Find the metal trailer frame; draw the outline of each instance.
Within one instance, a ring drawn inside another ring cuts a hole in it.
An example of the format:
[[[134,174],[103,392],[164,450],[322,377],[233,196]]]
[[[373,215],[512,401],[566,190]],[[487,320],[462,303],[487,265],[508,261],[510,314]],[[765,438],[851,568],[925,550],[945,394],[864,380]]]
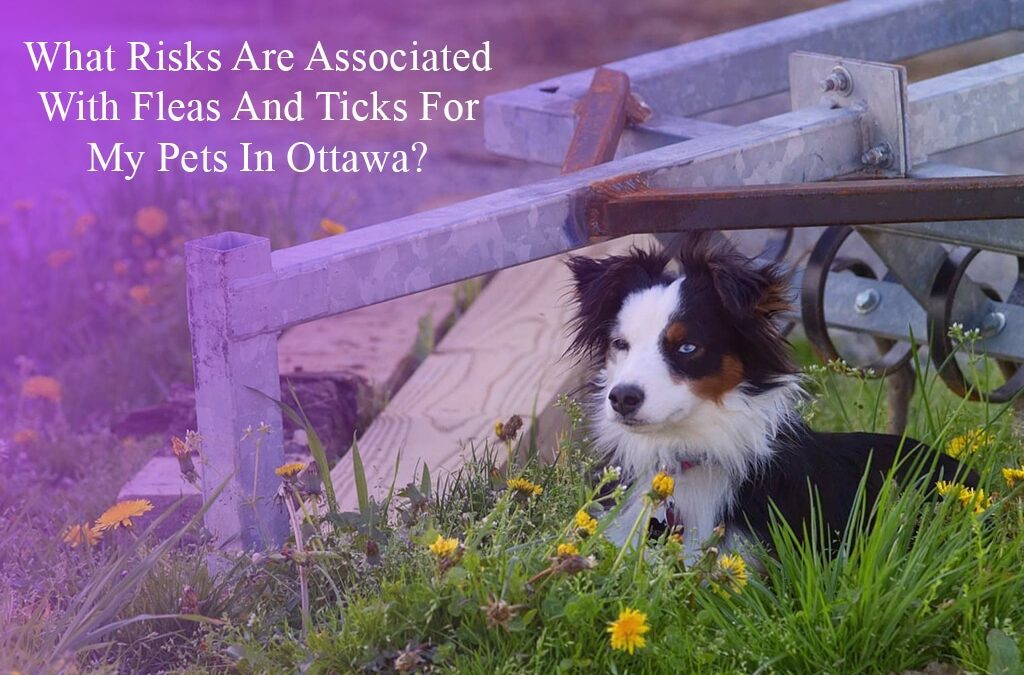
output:
[[[224,482],[227,486],[206,513],[206,527],[221,546],[248,549],[280,543],[287,532],[284,514],[272,503],[279,482],[272,470],[284,460],[276,340],[284,328],[578,248],[591,242],[588,221],[596,200],[633,188],[669,189],[812,182],[852,175],[975,176],[986,172],[926,163],[928,155],[1024,129],[1024,54],[907,85],[901,68],[883,63],[1019,28],[1024,24],[1024,0],[854,0],[615,63],[654,114],[624,132],[615,161],[563,176],[271,253],[268,239],[230,231],[186,243],[188,309],[192,333],[198,426],[203,440],[203,494],[206,499]],[[829,325],[896,339],[927,334],[925,308],[947,256],[938,239],[1018,254],[1022,245],[1019,222],[1002,220],[983,227],[953,223],[878,224],[860,232],[897,276],[897,282],[835,275],[829,282]],[[484,132],[491,151],[561,165],[574,130],[574,104],[586,93],[593,71],[582,71],[486,99]],[[693,119],[694,115],[787,90],[795,104],[793,111],[734,128]],[[1024,321],[1024,311],[1012,304],[996,303],[965,280],[950,315],[971,327],[999,312],[1007,325]],[[1020,334],[1002,330],[983,341],[990,354],[1024,361]],[[869,290],[884,295],[886,312],[857,312],[857,295]],[[898,244],[906,233],[922,236],[912,257]],[[853,76],[853,91],[844,95],[841,69]],[[796,53],[802,49],[839,54],[842,58]]]

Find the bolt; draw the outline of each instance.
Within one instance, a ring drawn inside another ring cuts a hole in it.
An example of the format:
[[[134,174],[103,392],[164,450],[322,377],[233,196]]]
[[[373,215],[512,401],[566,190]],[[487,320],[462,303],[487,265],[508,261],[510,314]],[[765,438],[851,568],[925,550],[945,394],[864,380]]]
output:
[[[852,91],[853,86],[852,79],[848,71],[841,66],[836,66],[828,76],[821,81],[820,85],[823,92],[826,93],[832,92],[844,96],[848,96]]]
[[[855,299],[855,310],[860,314],[867,314],[875,310],[881,302],[881,295],[876,289],[867,289],[858,293]]]
[[[862,164],[873,167],[884,168],[891,166],[894,160],[892,148],[886,142],[873,147],[862,154],[861,160]]]
[[[988,314],[983,318],[979,326],[982,336],[988,338],[995,336],[1002,332],[1006,325],[1006,317],[1004,313],[997,311]]]

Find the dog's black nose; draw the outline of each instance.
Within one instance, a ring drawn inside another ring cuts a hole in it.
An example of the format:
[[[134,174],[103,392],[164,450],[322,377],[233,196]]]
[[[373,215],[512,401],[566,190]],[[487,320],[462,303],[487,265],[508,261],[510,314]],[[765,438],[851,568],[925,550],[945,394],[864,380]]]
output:
[[[624,417],[629,417],[640,407],[644,400],[644,393],[642,389],[635,385],[617,385],[609,392],[608,397],[613,409]]]

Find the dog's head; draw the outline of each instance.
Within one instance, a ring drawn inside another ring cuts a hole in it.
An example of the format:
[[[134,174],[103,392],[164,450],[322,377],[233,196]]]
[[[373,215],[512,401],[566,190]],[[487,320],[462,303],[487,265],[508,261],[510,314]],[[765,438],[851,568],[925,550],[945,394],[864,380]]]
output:
[[[789,346],[773,321],[773,316],[789,307],[787,279],[776,265],[755,263],[708,234],[687,236],[681,252],[682,273],[678,278],[665,271],[670,259],[663,255],[634,249],[629,255],[593,259],[574,256],[567,262],[574,278],[577,310],[572,327],[575,336],[570,350],[596,361],[602,370],[599,380],[603,419],[627,435],[679,432],[697,413],[726,405],[738,396],[755,397],[791,380],[796,371]]]

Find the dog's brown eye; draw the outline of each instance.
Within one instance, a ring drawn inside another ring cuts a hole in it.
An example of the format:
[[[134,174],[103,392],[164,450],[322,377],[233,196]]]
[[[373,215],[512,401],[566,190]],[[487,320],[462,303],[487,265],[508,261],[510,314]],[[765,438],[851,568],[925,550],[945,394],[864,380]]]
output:
[[[611,341],[611,345],[613,349],[621,351],[629,350],[629,343],[625,339],[617,338]]]
[[[698,349],[697,345],[690,343],[684,343],[679,346],[678,351],[682,354],[687,355],[695,353]]]

